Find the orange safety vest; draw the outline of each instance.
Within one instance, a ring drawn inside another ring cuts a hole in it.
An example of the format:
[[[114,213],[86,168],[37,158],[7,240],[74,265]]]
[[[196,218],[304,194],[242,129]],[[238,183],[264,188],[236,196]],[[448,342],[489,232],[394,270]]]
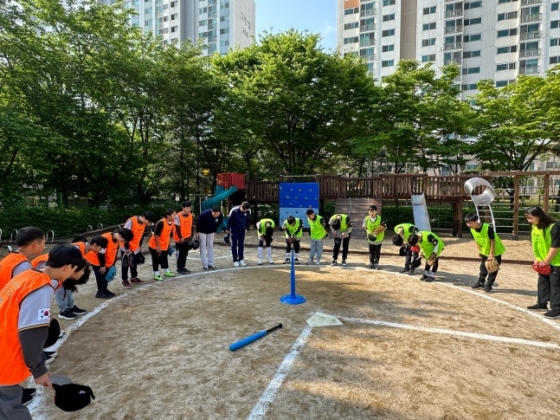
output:
[[[108,244],[105,250],[105,267],[111,267],[114,263],[116,259],[119,247],[118,243],[113,241],[113,233],[106,233],[101,236],[108,240]],[[99,259],[98,254],[92,251],[90,251],[85,255],[85,259],[91,264],[95,266],[101,266]]]
[[[131,229],[134,236],[132,240],[128,242],[129,244],[129,249],[134,252],[139,248],[141,240],[144,234],[146,226],[138,221],[138,217],[135,216],[128,219],[131,220]]]
[[[180,239],[175,229],[179,228],[181,233],[181,237],[184,239],[188,238],[192,236],[193,214],[191,213],[187,216],[184,215],[183,212],[178,213],[180,225],[178,226],[174,224],[174,228],[173,233],[174,239],[177,243]]]
[[[2,337],[3,348],[0,354],[0,386],[15,385],[20,383],[26,379],[30,374],[30,370],[25,363],[23,353],[20,342],[18,324],[20,305],[23,300],[31,293],[46,285],[52,287],[50,277],[46,274],[33,268],[18,275],[9,281],[7,285],[0,291],[0,318],[2,321],[0,324],[0,337]],[[48,327],[50,320],[50,309],[40,308],[36,310],[44,309],[44,313],[37,313],[37,317],[44,317],[44,326]]]
[[[86,253],[86,248],[87,246],[85,242],[81,241],[70,244],[79,249],[83,257],[85,257]]]
[[[162,251],[167,251],[169,246],[171,233],[173,229],[173,223],[170,225],[167,220],[164,218],[160,220],[163,224],[163,228],[161,234],[158,236],[159,238],[160,247]],[[155,234],[153,234],[149,242],[149,248],[156,250]]]
[[[18,252],[11,252],[4,258],[0,262],[0,290],[12,279],[13,275],[13,271],[17,265],[28,260],[24,255]]]
[[[48,259],[48,254],[42,254],[31,261],[33,268],[38,268],[39,264],[44,263],[46,263]]]

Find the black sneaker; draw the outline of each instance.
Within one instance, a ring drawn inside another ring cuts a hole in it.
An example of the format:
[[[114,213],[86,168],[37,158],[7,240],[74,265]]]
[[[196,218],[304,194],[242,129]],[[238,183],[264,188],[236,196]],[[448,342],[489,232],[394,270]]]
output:
[[[208,271],[208,267],[203,267],[204,272],[205,271]]]
[[[216,268],[214,266],[210,265],[208,267],[209,270],[216,270]]]
[[[108,299],[112,298],[116,296],[114,293],[107,290],[105,291],[98,291],[95,296],[97,298],[104,299]]]
[[[77,315],[73,313],[70,309],[66,309],[66,310],[59,313],[58,318],[68,320],[73,320],[77,318]]]
[[[492,287],[490,286],[484,286],[484,292],[487,293],[492,293]]]
[[[80,308],[75,305],[70,309],[74,314],[78,315],[82,315],[88,312],[89,311]]]
[[[429,278],[425,275],[422,275],[420,278],[421,281],[426,281],[427,278]]]
[[[342,260],[341,265],[343,267],[347,267],[347,265],[346,260]]]
[[[411,276],[415,274],[415,270],[413,269],[408,271],[408,275]]]
[[[336,266],[338,265],[337,260],[332,260],[331,265],[332,266]]]
[[[189,274],[192,272],[186,268],[181,268],[183,269],[179,269],[176,271],[180,274]]]
[[[294,259],[294,264],[299,265],[300,263],[299,259],[297,258]]]
[[[560,311],[556,311],[552,310],[547,312],[546,313],[542,315],[547,318],[556,318],[560,317]]]
[[[284,264],[290,264],[291,260],[290,262],[290,258],[286,258],[283,263]]]
[[[378,265],[380,264],[375,264],[375,269],[379,270],[382,268]]]
[[[480,282],[478,282],[472,286],[471,287],[471,288],[476,289],[480,288],[484,288],[484,283]]]
[[[409,272],[409,270],[405,268],[406,269],[403,269],[402,271],[398,272],[402,274]]]
[[[35,395],[36,389],[37,388],[24,388],[22,387],[23,394],[22,397],[22,404],[24,405],[28,405],[31,401],[33,398],[34,393]]]
[[[56,352],[58,351],[43,351],[44,354],[48,357],[56,357],[58,353]]]
[[[56,356],[52,354],[47,354],[47,352],[42,352],[45,354],[46,358],[45,363],[47,366],[54,362]]]
[[[537,304],[529,306],[527,306],[527,309],[532,310],[548,310],[547,305],[543,305],[538,303]]]
[[[374,269],[374,264],[371,263],[366,266],[368,269]]]

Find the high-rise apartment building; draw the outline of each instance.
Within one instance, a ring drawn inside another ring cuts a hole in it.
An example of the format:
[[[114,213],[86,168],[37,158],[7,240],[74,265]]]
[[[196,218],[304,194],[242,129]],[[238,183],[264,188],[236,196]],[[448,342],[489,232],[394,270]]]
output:
[[[226,53],[230,48],[242,47],[252,45],[255,33],[255,0],[127,0],[126,6],[136,11],[136,15],[131,18],[131,23],[146,31],[162,37],[164,43],[179,45],[184,42],[196,43],[201,37],[207,47],[204,51],[207,54],[212,54],[217,51],[222,54]],[[104,4],[111,4],[115,0],[99,0]]]
[[[341,53],[350,53],[364,58],[372,75],[378,80],[394,71],[399,60],[412,58],[424,63],[433,62],[436,69],[450,63],[457,63],[461,69],[459,84],[465,98],[475,93],[477,81],[481,79],[492,79],[498,87],[506,86],[520,75],[543,75],[548,68],[560,62],[560,0],[338,0],[338,42]]]

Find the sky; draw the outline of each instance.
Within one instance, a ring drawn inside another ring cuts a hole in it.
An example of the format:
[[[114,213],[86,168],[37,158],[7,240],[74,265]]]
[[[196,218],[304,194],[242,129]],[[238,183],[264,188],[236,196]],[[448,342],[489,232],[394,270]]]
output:
[[[301,31],[307,30],[313,33],[320,33],[323,39],[320,44],[326,52],[336,49],[337,37],[337,0],[255,0],[256,6],[256,39],[265,29],[274,33],[282,32],[291,28]]]

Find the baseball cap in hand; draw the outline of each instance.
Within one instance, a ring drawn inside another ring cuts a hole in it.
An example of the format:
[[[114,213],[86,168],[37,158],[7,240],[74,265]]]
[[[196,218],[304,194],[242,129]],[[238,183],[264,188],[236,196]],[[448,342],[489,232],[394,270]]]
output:
[[[95,399],[92,389],[89,386],[74,384],[66,377],[62,375],[51,375],[51,381],[55,390],[55,405],[64,411],[71,412],[79,410],[90,404],[91,399]]]

